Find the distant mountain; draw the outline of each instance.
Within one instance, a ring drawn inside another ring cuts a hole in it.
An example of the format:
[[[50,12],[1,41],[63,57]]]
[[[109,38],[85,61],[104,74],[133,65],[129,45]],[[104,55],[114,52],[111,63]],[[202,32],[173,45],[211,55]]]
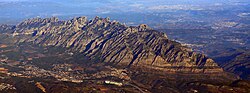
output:
[[[198,72],[207,73],[218,72],[222,72],[222,69],[211,59],[202,54],[196,53],[192,51],[192,49],[186,47],[177,42],[168,39],[166,34],[161,32],[156,31],[150,28],[144,24],[137,26],[127,26],[118,22],[114,21],[110,21],[109,18],[102,18],[96,17],[92,20],[88,21],[86,17],[81,17],[75,18],[71,20],[65,21],[61,21],[54,17],[52,18],[44,18],[46,19],[37,18],[26,20],[22,22],[17,25],[4,30],[12,30],[16,43],[30,42],[44,46],[61,46],[73,51],[82,53],[94,60],[98,62],[105,62],[110,65],[126,68],[127,67],[144,67],[163,70],[165,71],[184,72]]]

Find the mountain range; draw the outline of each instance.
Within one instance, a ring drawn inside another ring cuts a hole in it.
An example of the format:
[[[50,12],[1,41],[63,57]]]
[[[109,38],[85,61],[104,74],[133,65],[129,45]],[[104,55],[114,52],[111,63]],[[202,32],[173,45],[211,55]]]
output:
[[[86,90],[91,92],[89,89],[97,90],[95,88],[100,86],[99,78],[106,80],[116,80],[124,83],[111,82],[116,85],[122,84],[136,86],[131,92],[139,91],[156,92],[165,92],[182,93],[189,92],[191,93],[196,91],[217,93],[218,92],[249,92],[249,82],[240,80],[238,77],[225,71],[212,59],[203,54],[195,52],[190,48],[168,38],[167,34],[162,32],[157,31],[144,24],[137,26],[128,26],[117,21],[111,21],[110,18],[105,18],[95,17],[94,19],[90,20],[83,16],[84,17],[76,17],[70,20],[60,20],[56,17],[48,18],[35,18],[26,20],[16,25],[0,25],[1,40],[0,44],[4,42],[1,49],[2,57],[9,56],[11,60],[14,55],[25,55],[24,57],[16,58],[20,62],[19,66],[7,65],[3,63],[3,65],[13,71],[12,69],[25,69],[13,73],[23,73],[18,75],[25,75],[21,77],[13,77],[5,81],[11,81],[17,88],[17,90],[22,90],[24,93],[30,90],[19,86],[28,85],[32,87],[38,86],[35,91],[57,91],[62,87],[68,91],[72,90],[77,91],[87,82],[87,84],[95,87],[84,86]],[[88,78],[80,84],[76,83],[70,84],[73,82],[79,82],[73,79],[71,83],[60,82],[60,80],[67,80],[67,78],[59,78],[61,74],[53,74],[61,72],[66,73],[72,73],[65,77],[71,76],[68,79],[78,78],[82,75],[86,75],[82,78]],[[73,68],[77,70],[75,72],[69,69],[72,65],[67,64],[67,61],[72,60],[74,64],[78,63],[87,64],[81,68],[82,65],[78,65]],[[118,91],[118,88],[129,93],[128,87],[115,87],[112,91]],[[230,65],[225,65],[226,70],[234,72],[239,70],[232,69]],[[40,77],[31,78],[33,72]],[[49,75],[49,77],[42,77],[38,75],[42,74]],[[89,76],[87,75],[92,75],[90,80],[98,80],[93,83],[95,81],[89,81]],[[81,59],[87,57],[87,61]],[[237,63],[237,60],[236,60],[231,63]],[[56,49],[52,53],[50,50]],[[106,77],[106,73],[111,73]],[[70,87],[70,85],[74,85],[76,87]],[[110,81],[105,81],[106,83],[110,83]],[[75,60],[80,61],[74,63]],[[84,69],[82,73],[80,69]],[[35,49],[35,52],[30,51]],[[36,67],[36,64],[41,65]],[[12,54],[8,52],[13,51]],[[25,53],[21,54],[23,50]],[[41,48],[44,50],[39,50]],[[23,66],[23,68],[18,68]]]
[[[192,72],[219,72],[223,70],[211,59],[202,54],[197,53],[193,52],[190,48],[183,46],[179,43],[168,39],[166,34],[161,32],[156,31],[150,28],[146,25],[142,24],[138,26],[127,26],[116,21],[110,21],[109,18],[102,18],[96,17],[92,20],[88,21],[86,17],[81,17],[75,18],[71,20],[65,21],[61,21],[54,17],[44,19],[38,18],[30,19],[20,23],[14,27],[12,27],[13,31],[13,35],[17,43],[30,42],[43,46],[59,46],[67,48],[73,51],[82,53],[91,58],[92,59],[99,59],[99,62],[105,62],[112,65],[118,65],[121,67],[139,66],[138,67],[144,66],[147,67],[157,67],[158,69],[165,68],[182,68]]]

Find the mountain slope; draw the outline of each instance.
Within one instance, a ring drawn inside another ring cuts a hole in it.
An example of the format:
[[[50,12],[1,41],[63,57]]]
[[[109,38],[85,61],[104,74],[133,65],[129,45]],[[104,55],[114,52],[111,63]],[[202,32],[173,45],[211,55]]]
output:
[[[241,78],[250,80],[250,54],[249,50],[247,50],[243,52],[238,54],[235,58],[231,59],[229,62],[224,64],[223,67],[225,70],[236,74],[240,76]]]
[[[31,19],[24,21],[17,25],[12,28],[14,32],[13,35],[17,43],[28,42],[45,46],[61,46],[69,49],[73,51],[83,53],[92,59],[96,59],[101,62],[105,62],[112,65],[122,67],[129,67],[133,66],[138,67],[151,67],[156,69],[161,68],[167,69],[168,68],[181,68],[174,71],[202,72],[222,72],[221,68],[211,59],[202,54],[195,53],[190,49],[181,45],[181,44],[174,41],[169,40],[166,34],[156,31],[143,24],[136,27],[129,27],[118,22],[114,21],[110,21],[109,18],[102,18],[96,17],[92,20],[88,21],[86,17],[81,17],[75,18],[71,20],[65,21],[61,21],[54,17],[45,19],[37,18]],[[173,71],[172,69],[167,71]]]

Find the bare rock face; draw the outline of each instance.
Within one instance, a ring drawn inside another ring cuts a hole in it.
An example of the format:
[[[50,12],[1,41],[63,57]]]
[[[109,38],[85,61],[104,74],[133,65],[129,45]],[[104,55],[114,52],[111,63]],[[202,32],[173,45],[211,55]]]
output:
[[[201,72],[222,72],[222,69],[211,59],[206,57],[205,55],[193,52],[188,48],[183,46],[179,43],[172,41],[168,39],[166,34],[154,30],[143,24],[136,27],[130,26],[126,26],[118,22],[114,21],[110,21],[109,18],[104,18],[96,17],[92,20],[88,21],[86,17],[80,17],[67,21],[60,21],[56,18],[48,18],[44,19],[38,18],[27,20],[17,25],[13,34],[18,39],[17,43],[26,42],[33,42],[33,43],[45,46],[61,46],[69,49],[76,52],[80,52],[93,59],[97,58],[102,62],[116,66],[125,67],[148,67],[162,70],[172,68],[179,68],[173,71]],[[172,71],[171,69],[166,71]]]

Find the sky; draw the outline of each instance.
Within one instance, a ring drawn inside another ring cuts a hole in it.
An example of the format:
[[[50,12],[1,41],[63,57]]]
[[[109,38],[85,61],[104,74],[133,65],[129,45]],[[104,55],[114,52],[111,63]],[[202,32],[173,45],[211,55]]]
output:
[[[29,18],[36,17],[66,16],[74,17],[72,16],[91,15],[105,14],[116,13],[130,13],[132,12],[143,13],[159,11],[165,11],[168,9],[174,10],[183,9],[197,10],[201,10],[207,6],[216,4],[219,5],[234,3],[238,1],[250,1],[250,0],[0,0],[0,23],[4,21],[2,20],[12,21]]]

